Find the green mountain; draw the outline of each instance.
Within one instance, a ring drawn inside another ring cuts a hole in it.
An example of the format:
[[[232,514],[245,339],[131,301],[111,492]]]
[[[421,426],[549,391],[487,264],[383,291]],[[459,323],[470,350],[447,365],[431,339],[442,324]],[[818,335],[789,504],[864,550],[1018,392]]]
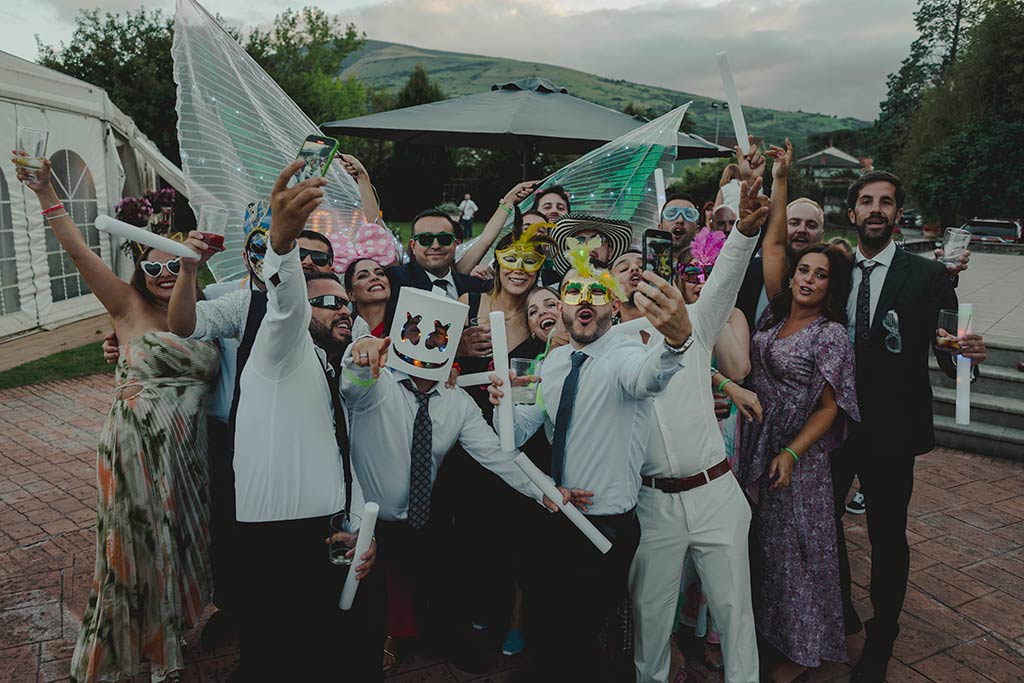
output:
[[[395,43],[368,40],[364,49],[350,56],[342,66],[342,76],[355,75],[371,87],[392,92],[400,89],[415,66],[420,63],[450,97],[485,92],[492,84],[534,75],[540,76],[568,89],[570,94],[620,111],[631,103],[647,110],[662,113],[689,100],[694,100],[688,112],[695,125],[695,132],[713,141],[716,128],[716,111],[709,106],[716,99],[628,81],[605,78],[581,71],[547,64],[419,48]],[[815,151],[806,149],[808,135],[847,128],[856,129],[872,125],[865,121],[849,117],[841,118],[822,114],[784,111],[744,105],[744,113],[750,132],[778,145],[788,134],[801,155]],[[720,135],[733,136],[731,121],[726,111],[719,117]]]

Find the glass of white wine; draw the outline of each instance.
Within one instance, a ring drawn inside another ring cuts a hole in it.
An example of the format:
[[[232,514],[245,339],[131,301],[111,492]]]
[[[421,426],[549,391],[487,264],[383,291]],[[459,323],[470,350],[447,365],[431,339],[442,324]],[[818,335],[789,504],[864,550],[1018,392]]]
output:
[[[35,170],[40,170],[44,167],[48,138],[48,131],[33,128],[25,126],[18,126],[17,132],[18,138],[18,149],[25,152],[27,156],[14,158],[15,163],[24,167]]]

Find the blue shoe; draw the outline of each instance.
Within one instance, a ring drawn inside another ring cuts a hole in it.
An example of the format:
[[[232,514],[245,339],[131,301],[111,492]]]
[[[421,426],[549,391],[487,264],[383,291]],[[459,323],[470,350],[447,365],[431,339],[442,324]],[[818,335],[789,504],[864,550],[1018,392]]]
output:
[[[502,646],[502,655],[511,656],[519,654],[525,650],[526,642],[523,634],[519,629],[513,628],[509,628]]]

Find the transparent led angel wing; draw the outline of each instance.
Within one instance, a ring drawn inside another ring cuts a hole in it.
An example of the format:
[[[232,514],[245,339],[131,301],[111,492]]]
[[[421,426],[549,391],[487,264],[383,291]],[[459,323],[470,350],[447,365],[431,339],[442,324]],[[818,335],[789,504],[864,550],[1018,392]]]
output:
[[[321,131],[201,5],[191,0],[178,0],[172,51],[177,92],[178,137],[190,204],[197,216],[201,206],[215,206],[228,210],[229,219],[225,239],[225,251],[211,259],[209,266],[219,281],[245,275],[242,251],[244,237],[242,226],[245,208],[251,202],[269,198],[272,187],[281,170],[294,159],[305,137]],[[328,170],[324,204],[310,217],[309,227],[325,233],[354,231],[364,221],[357,185],[335,161]]]
[[[639,240],[646,229],[657,227],[659,221],[654,176],[654,170],[660,167],[668,178],[676,157],[677,133],[691,101],[683,105],[579,158],[542,181],[539,188],[561,185],[570,193],[572,211],[596,216],[627,221],[633,226],[635,240]],[[457,259],[474,242],[476,238],[457,247]],[[535,198],[531,197],[521,203],[520,207],[524,212],[533,206]],[[510,230],[512,219],[510,215],[502,231],[502,236]],[[483,261],[488,263],[494,248]]]

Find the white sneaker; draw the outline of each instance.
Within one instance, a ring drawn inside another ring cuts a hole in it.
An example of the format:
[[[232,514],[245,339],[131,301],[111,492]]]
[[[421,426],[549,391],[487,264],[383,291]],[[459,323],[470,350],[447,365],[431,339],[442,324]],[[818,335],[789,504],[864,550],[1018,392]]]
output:
[[[857,515],[865,514],[866,510],[865,499],[863,494],[861,491],[857,491],[846,507],[846,511],[852,514]]]

